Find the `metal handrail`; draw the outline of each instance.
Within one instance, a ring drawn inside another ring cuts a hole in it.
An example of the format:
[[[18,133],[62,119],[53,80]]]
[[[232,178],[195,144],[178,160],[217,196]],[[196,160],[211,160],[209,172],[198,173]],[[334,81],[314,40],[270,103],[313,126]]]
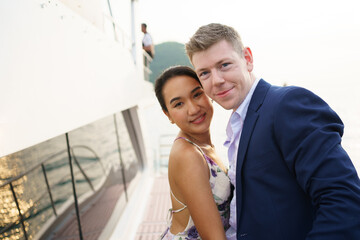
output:
[[[45,180],[46,183],[49,196],[49,197],[51,201],[52,206],[54,214],[55,214],[56,217],[57,215],[57,214],[55,206],[52,195],[50,186],[48,180],[45,167],[44,164],[41,164],[41,165],[43,172]]]
[[[17,199],[16,194],[13,187],[12,183],[10,183],[10,187],[13,194],[13,195],[18,211],[21,222],[22,227],[24,232],[24,235],[26,240],[28,239],[27,236],[26,230],[23,220],[23,216],[21,212],[19,204]]]
[[[70,150],[75,162],[79,169],[82,174],[88,183],[90,187],[92,190],[93,192],[94,190],[94,188],[89,178],[86,174],[84,170],[81,168],[80,164],[77,159],[75,154],[74,153],[72,148],[70,148]],[[69,157],[71,157],[70,155]]]
[[[150,79],[150,75],[152,72],[150,68],[150,64],[152,61],[153,60],[151,56],[145,51],[143,51],[143,59],[144,73],[144,77],[146,81],[149,81]]]
[[[121,41],[123,45],[124,48],[125,46],[125,41],[127,40],[129,44],[130,48],[131,47],[132,43],[131,37],[122,29],[112,16],[106,15],[108,14],[103,13],[103,16],[113,24],[115,32],[115,40],[119,42],[119,38],[118,40],[116,33],[116,30],[119,30],[122,37],[122,39]],[[132,49],[128,49],[130,50]]]
[[[20,216],[18,216],[16,220],[6,226],[0,230],[0,234],[4,234],[2,233],[6,232],[12,227],[17,224],[18,224],[18,221],[25,220],[28,218],[26,217],[24,218]],[[28,209],[27,210],[27,211],[22,214],[22,216],[26,216],[27,214],[33,210],[34,206],[33,206]],[[46,192],[44,192],[35,202],[39,201],[41,199],[46,195]],[[54,213],[57,217],[57,215],[56,211],[55,206],[52,201],[52,205]],[[12,184],[13,183],[10,183],[10,189]],[[52,192],[49,192],[49,196],[51,193]],[[13,193],[14,195],[14,192]]]
[[[145,58],[146,58],[148,63],[151,63],[153,59],[146,51],[143,51],[143,54]]]
[[[46,174],[45,163],[66,152],[70,150],[73,156],[74,156],[74,160],[78,167],[81,172],[93,191],[94,189],[90,180],[87,176],[84,171],[81,167],[75,156],[73,149],[76,148],[83,148],[87,149],[93,153],[98,160],[102,169],[104,173],[106,172],[104,167],[99,157],[94,150],[84,145],[76,145],[71,148],[64,150],[58,152],[50,156],[33,167],[26,171],[16,176],[11,178],[0,185],[0,189],[8,185],[9,185],[13,195],[18,211],[19,215],[17,219],[2,229],[1,228],[0,234],[4,233],[13,226],[18,224],[19,219],[22,226],[24,234],[25,239],[29,239],[28,238],[26,230],[24,223],[24,217],[28,212],[32,210],[32,207],[22,214],[20,208],[16,195],[13,184],[13,182],[18,180],[37,169],[41,166],[44,176],[47,187],[47,189],[55,217],[57,215],[54,202],[52,197],[51,188],[48,182],[47,176]],[[46,193],[45,191],[39,199],[41,199]],[[72,170],[71,172],[73,175],[74,173]]]
[[[154,162],[156,171],[159,171],[161,167],[167,167],[168,165],[168,160],[170,152],[172,145],[172,141],[170,142],[164,143],[164,139],[174,139],[176,138],[176,134],[163,134],[159,136],[158,143],[159,148],[157,154],[157,160],[158,161]],[[165,158],[167,161],[164,162]]]
[[[127,47],[126,46],[125,42],[127,41],[129,44],[129,51],[131,51],[134,44],[131,39],[129,35],[125,32],[115,20],[112,16],[110,4],[109,6],[109,10],[111,15],[110,15],[103,13],[103,17],[108,20],[110,21],[110,22],[113,26],[115,38],[115,41],[120,42],[117,35],[117,30],[119,30],[122,38],[121,40],[123,47]],[[146,81],[150,81],[149,77],[152,72],[150,69],[150,64],[153,60],[153,58],[145,51],[143,51],[143,55],[144,61],[143,59],[144,73],[144,77]]]
[[[83,239],[82,231],[80,219],[80,213],[78,205],[77,195],[76,193],[75,178],[73,172],[73,167],[71,154],[71,150],[69,140],[68,133],[66,133],[65,136],[66,136],[66,140],[68,152],[68,156],[70,169],[72,182],[73,192],[74,199],[75,205],[76,214],[77,218],[79,235],[80,239],[81,240]]]
[[[44,163],[48,161],[49,161],[57,156],[58,156],[66,152],[68,150],[63,150],[57,153],[52,155],[46,159],[36,165],[28,170],[14,177],[13,177],[1,184],[0,183],[0,188],[1,188],[23,177],[29,173],[33,171],[39,167]]]
[[[1,188],[21,178],[38,168],[43,164],[62,154],[67,152],[67,149],[60,151],[50,156],[33,167],[26,171],[14,177],[13,177],[1,184],[0,183],[0,188]],[[75,146],[71,147],[72,149],[77,148],[83,148],[87,149],[92,152],[95,156],[96,159],[98,159],[102,169],[105,174],[105,169],[101,161],[101,158],[97,155],[95,151],[88,147],[84,145],[73,145]]]
[[[116,136],[117,142],[118,151],[120,163],[122,174],[122,179],[125,184],[124,183],[125,198],[127,202],[128,200],[127,188],[126,184],[125,173],[125,169],[121,152],[120,140],[119,139],[118,129],[116,117],[116,114],[113,114],[113,118],[114,122]]]

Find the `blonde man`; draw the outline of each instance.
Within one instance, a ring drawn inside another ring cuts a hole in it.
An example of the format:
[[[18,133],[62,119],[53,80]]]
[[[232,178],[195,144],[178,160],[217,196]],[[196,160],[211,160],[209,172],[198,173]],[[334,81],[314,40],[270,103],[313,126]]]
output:
[[[285,240],[299,240],[308,239],[319,240],[360,239],[360,181],[352,162],[341,145],[341,139],[343,132],[343,123],[335,112],[320,98],[308,90],[297,87],[274,87],[262,79],[256,77],[253,72],[254,63],[250,48],[243,46],[239,34],[231,27],[220,24],[209,24],[199,28],[186,45],[186,50],[207,95],[224,108],[233,111],[226,130],[228,138],[225,143],[228,148],[229,168],[229,177],[235,188],[231,206],[230,221],[231,227],[227,233],[228,239]]]

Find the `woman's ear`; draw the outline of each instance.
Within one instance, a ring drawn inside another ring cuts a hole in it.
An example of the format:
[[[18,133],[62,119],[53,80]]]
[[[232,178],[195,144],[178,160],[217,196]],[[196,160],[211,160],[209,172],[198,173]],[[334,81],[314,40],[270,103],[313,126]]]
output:
[[[174,122],[171,117],[169,113],[165,110],[163,108],[163,113],[167,116],[170,122],[170,123],[174,124]]]

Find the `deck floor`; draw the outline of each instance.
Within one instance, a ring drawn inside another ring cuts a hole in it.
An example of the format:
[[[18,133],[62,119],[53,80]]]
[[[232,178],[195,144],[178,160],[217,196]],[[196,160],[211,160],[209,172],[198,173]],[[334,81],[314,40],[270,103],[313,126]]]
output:
[[[135,240],[158,240],[161,234],[167,228],[167,222],[166,222],[168,210],[171,207],[170,196],[167,174],[164,173],[153,176],[153,182],[149,195],[140,203],[146,205],[144,211],[135,213],[138,214],[143,214],[139,221],[138,226],[134,226],[133,230],[125,228],[128,231],[132,231]],[[88,240],[93,240],[98,239],[104,229],[114,210],[119,197],[123,192],[124,190],[122,185],[115,184],[104,188],[101,193],[96,196],[91,202],[81,209],[81,222],[83,235],[83,239]],[[58,225],[49,236],[43,239],[70,240],[78,240],[79,238],[78,226],[76,218],[75,209],[73,209],[64,224]],[[111,239],[122,240],[117,238],[125,238],[120,236]],[[136,212],[136,209],[131,210]]]
[[[153,186],[149,198],[143,218],[137,230],[135,240],[158,240],[161,234],[167,227],[167,222],[166,222],[168,210],[171,206],[170,196],[170,192],[168,182],[167,174],[163,174],[155,177]]]
[[[104,188],[101,194],[97,197],[83,209],[81,209],[80,214],[81,225],[82,227],[83,238],[87,240],[96,240],[100,235],[111,215],[117,201],[124,190],[123,185],[118,184],[111,186]],[[78,226],[75,211],[74,209],[69,216],[70,220],[66,221],[66,224],[60,227],[56,230],[46,239],[67,240],[75,240],[80,239],[79,236]]]

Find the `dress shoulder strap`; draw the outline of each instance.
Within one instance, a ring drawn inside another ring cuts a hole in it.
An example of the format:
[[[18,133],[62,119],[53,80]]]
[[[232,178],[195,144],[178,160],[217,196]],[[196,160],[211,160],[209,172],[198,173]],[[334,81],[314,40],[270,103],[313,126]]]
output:
[[[176,197],[173,193],[171,189],[170,190],[171,194],[177,202],[181,204],[183,207],[179,209],[175,210],[171,210],[172,213],[176,213],[181,211],[185,209],[187,206],[179,200]],[[183,139],[187,141],[197,147],[204,157],[206,160],[206,156],[205,154],[199,146],[190,140],[184,137],[179,137],[174,140],[175,141],[179,139]]]
[[[188,139],[184,137],[179,137],[174,140],[175,141],[179,139],[183,139],[194,145],[194,146],[198,148],[198,149],[202,154],[205,159],[207,159],[205,154],[201,148],[200,146],[199,146],[195,143]]]
[[[180,203],[183,207],[179,209],[175,210],[172,210],[172,213],[176,213],[181,211],[185,209],[187,206],[188,205],[186,205],[176,198],[176,197],[173,193],[171,189],[170,190],[171,194],[178,203]]]

